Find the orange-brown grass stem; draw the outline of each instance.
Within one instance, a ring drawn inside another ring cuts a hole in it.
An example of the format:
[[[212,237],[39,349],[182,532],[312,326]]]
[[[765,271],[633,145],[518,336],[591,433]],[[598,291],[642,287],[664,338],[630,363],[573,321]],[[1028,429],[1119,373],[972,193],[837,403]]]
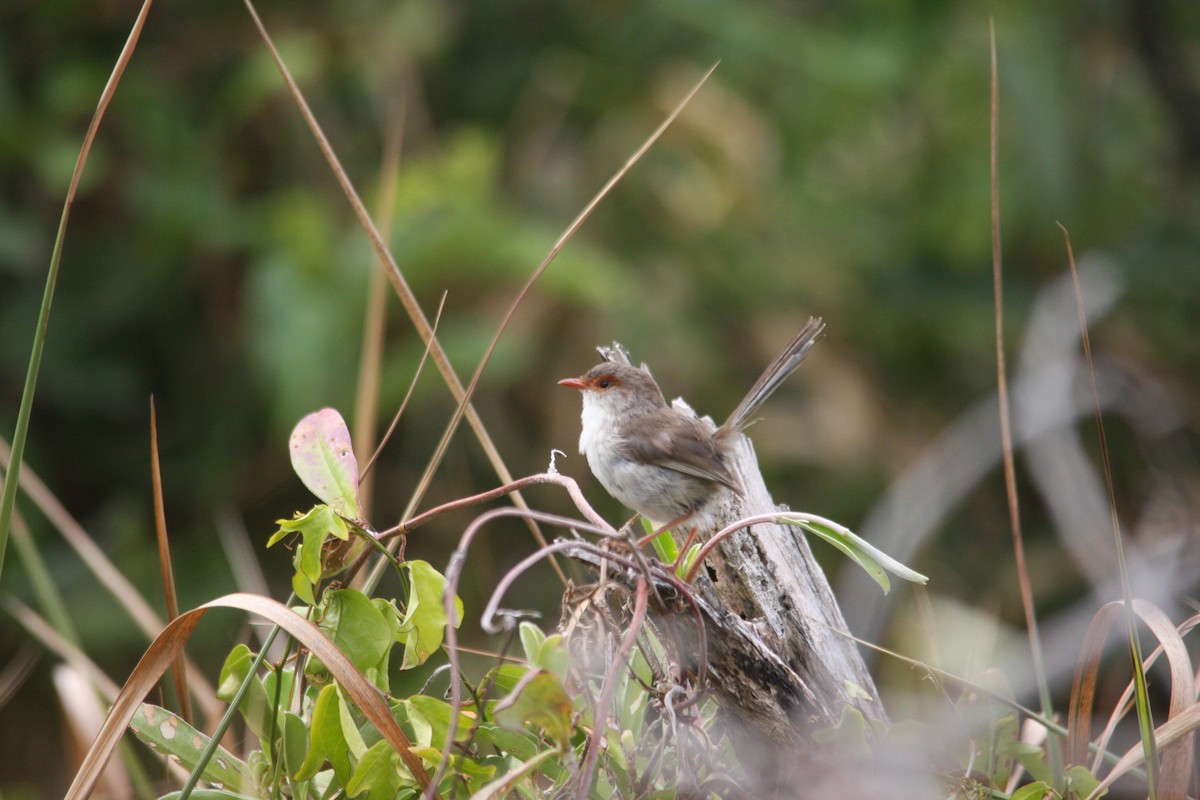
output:
[[[150,432],[152,488],[154,508],[155,528],[168,622],[180,614],[171,557],[165,514],[157,433],[156,407],[152,395],[150,402]],[[173,682],[180,708],[180,716],[192,725],[192,714],[184,661],[181,653],[173,663],[171,669]]]

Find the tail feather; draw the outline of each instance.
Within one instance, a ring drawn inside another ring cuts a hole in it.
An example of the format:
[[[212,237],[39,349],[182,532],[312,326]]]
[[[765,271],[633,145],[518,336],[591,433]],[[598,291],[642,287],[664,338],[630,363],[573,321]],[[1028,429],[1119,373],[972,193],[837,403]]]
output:
[[[825,324],[821,318],[812,317],[767,368],[731,414],[722,427],[727,430],[736,431],[745,427],[770,395],[796,370],[808,353],[824,334]]]

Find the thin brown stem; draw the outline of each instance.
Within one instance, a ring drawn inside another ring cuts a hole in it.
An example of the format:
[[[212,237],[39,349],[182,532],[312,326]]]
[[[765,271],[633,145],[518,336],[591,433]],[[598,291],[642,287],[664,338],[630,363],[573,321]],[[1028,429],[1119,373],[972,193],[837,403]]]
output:
[[[593,727],[586,754],[578,778],[575,791],[575,800],[586,800],[592,781],[592,774],[598,758],[600,742],[606,738],[610,709],[618,675],[624,668],[629,659],[645,618],[647,609],[649,584],[645,577],[639,577],[637,581],[634,611],[619,650],[605,678],[593,720]]]
[[[580,512],[595,526],[603,531],[605,536],[618,534],[587,502],[575,479],[556,473],[540,473],[519,479],[500,487],[482,493],[443,504],[402,523],[397,527],[380,533],[380,537],[384,539],[403,533],[408,533],[437,517],[449,511],[474,505],[494,499],[531,485],[544,484],[555,484],[564,487]]]
[[[168,622],[180,616],[166,522],[158,444],[156,411],[153,395],[150,401],[150,416],[151,472],[156,538],[159,551],[160,567]],[[171,667],[173,682],[179,704],[180,715],[189,725],[193,722],[189,691],[187,685],[186,666],[181,653]]]
[[[999,144],[999,103],[997,57],[994,20],[989,20],[991,78],[990,135],[991,212],[995,334],[997,369],[997,389],[1006,495],[1016,570],[1030,647],[1031,659],[1039,692],[1043,715],[1051,716],[1052,706],[1040,643],[1040,638],[1029,573],[1026,561],[1020,517],[1011,426],[1004,345],[1002,259],[999,196],[998,148]]]
[[[388,428],[375,449],[360,472],[360,480],[369,473],[384,448],[390,439],[414,392],[430,353],[430,347],[426,345],[405,395]],[[448,293],[443,291],[434,319],[433,324],[435,332],[440,321]]]
[[[368,462],[359,475],[359,491],[362,510],[369,516],[374,494],[374,479],[370,472],[371,465],[386,440],[386,436],[375,446],[380,377],[387,316],[387,286],[384,266],[380,264],[378,269],[373,269],[368,283],[353,421],[353,440],[359,462]],[[389,116],[392,121],[383,154],[376,212],[382,237],[386,241],[390,236],[403,141],[405,117],[404,106],[401,102]],[[366,456],[373,448],[375,455],[368,460]]]
[[[590,531],[592,527],[572,519],[513,507],[505,507],[492,510],[475,519],[464,532],[456,549],[452,555],[445,572],[446,584],[443,594],[443,601],[446,617],[445,646],[450,666],[450,682],[451,710],[449,724],[438,768],[422,798],[430,797],[429,792],[436,787],[445,771],[457,733],[458,721],[462,706],[462,691],[455,620],[456,616],[455,602],[459,582],[468,549],[474,538],[487,523],[499,518],[526,515],[531,515],[541,522],[569,528],[581,528]],[[559,542],[542,547],[532,556],[540,560],[574,542]],[[605,522],[605,526],[591,531],[604,534],[612,530]],[[486,610],[484,628],[488,630]],[[502,579],[501,587],[508,588]]]
[[[386,267],[386,274],[418,334],[429,347],[432,358],[456,402],[463,408],[462,412],[501,481],[510,482],[512,476],[477,412],[467,401],[467,394],[440,342],[434,334],[433,328],[373,222],[365,206],[341,165],[328,140],[269,35],[251,0],[243,0],[246,7],[314,138],[380,260]],[[541,533],[531,521],[531,532],[537,541],[545,542]],[[528,508],[518,493],[512,500],[519,507]]]
[[[1059,223],[1064,238],[1069,267],[1073,282],[1082,347],[1089,377],[1099,449],[1109,504],[1110,517],[1124,602],[1124,615],[1132,665],[1135,696],[1144,755],[1148,796],[1154,798],[1157,794],[1160,766],[1158,762],[1141,646],[1121,531],[1108,446],[1098,392],[1086,316],[1076,263],[1067,229]]]
[[[716,69],[715,63],[658,127],[595,195],[560,236],[517,294],[496,330],[467,387],[465,395],[448,424],[404,514],[412,513],[426,493],[463,416],[469,400],[473,396],[483,372],[502,336],[525,297],[566,244],[582,226],[601,202],[645,154],[673,122]],[[563,584],[567,583],[566,577],[555,560],[552,565]],[[538,541],[543,546],[547,543],[538,535]]]

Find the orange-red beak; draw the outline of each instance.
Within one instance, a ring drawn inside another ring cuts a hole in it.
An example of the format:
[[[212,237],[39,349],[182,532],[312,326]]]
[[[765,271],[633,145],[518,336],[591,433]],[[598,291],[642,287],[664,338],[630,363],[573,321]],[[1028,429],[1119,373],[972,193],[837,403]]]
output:
[[[580,390],[586,389],[586,385],[580,378],[568,378],[558,381],[559,385]]]

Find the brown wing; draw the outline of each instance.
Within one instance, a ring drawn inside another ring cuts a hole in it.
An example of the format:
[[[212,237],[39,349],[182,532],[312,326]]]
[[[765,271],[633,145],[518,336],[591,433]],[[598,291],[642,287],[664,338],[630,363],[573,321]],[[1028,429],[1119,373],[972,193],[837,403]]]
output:
[[[735,491],[740,491],[734,478],[722,460],[711,432],[696,419],[667,408],[655,415],[660,419],[647,420],[646,429],[656,431],[648,436],[629,437],[624,443],[623,450],[625,456],[636,462],[661,466],[725,486]]]

